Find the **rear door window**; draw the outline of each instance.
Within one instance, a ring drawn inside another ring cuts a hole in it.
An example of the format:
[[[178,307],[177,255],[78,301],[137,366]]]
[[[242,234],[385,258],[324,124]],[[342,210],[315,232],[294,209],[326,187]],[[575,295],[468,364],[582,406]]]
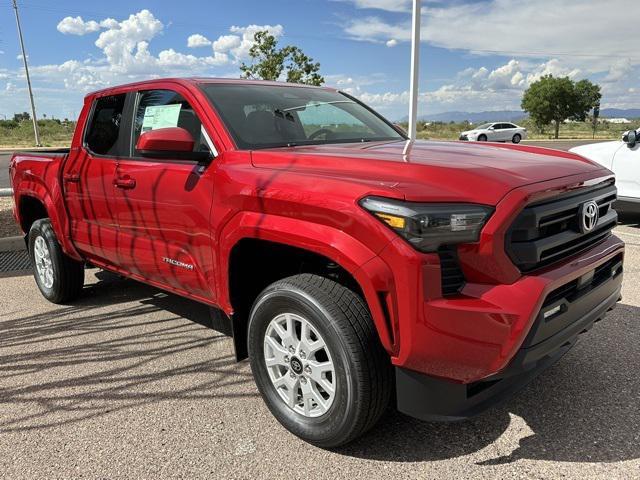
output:
[[[123,156],[125,153],[121,147],[122,142],[119,142],[123,117],[123,111],[125,106],[126,94],[118,94],[101,97],[95,100],[93,111],[85,136],[85,145],[93,154],[108,156]]]

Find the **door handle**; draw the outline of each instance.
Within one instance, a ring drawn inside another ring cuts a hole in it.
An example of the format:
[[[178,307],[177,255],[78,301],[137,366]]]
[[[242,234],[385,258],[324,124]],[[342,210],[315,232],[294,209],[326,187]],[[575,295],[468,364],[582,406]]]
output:
[[[80,181],[80,177],[78,174],[70,173],[66,173],[63,175],[63,179],[65,182],[72,183],[79,183]]]
[[[125,189],[132,189],[136,187],[136,180],[128,176],[124,176],[126,177],[119,177],[115,178],[113,183],[116,188]]]

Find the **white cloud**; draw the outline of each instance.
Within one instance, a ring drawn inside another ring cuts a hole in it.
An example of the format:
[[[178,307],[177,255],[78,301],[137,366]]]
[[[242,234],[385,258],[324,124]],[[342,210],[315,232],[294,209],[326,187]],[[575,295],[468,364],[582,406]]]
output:
[[[200,34],[193,34],[188,37],[187,44],[188,48],[195,48],[208,46],[212,43],[209,39],[204,36]]]
[[[102,26],[97,22],[92,20],[85,22],[81,16],[73,17],[67,16],[57,24],[57,30],[63,34],[80,35],[84,35],[88,33],[99,31]]]
[[[232,49],[237,48],[241,45],[242,41],[241,37],[237,35],[222,35],[217,40],[212,43],[212,47],[215,52],[223,53],[227,53]]]
[[[463,50],[478,54],[495,54],[541,58],[564,57],[572,62],[575,68],[591,72],[605,72],[611,67],[612,59],[630,56],[634,65],[640,65],[640,57],[630,45],[628,40],[637,36],[637,21],[634,15],[619,15],[628,8],[628,0],[610,0],[606,2],[586,2],[579,0],[491,0],[475,3],[448,2],[424,7],[422,22],[422,36],[425,41],[442,48]],[[357,18],[345,24],[344,31],[350,38],[364,41],[385,42],[391,39],[407,42],[410,38],[410,18],[407,14],[404,19],[397,21],[388,21],[375,16]]]
[[[391,39],[386,42],[386,46],[391,48],[397,46],[399,42],[395,39]]]
[[[100,20],[85,20],[81,17],[66,17],[58,25],[58,30],[65,34],[84,35],[99,32],[94,45],[101,51],[103,56],[97,59],[69,60],[58,65],[36,65],[31,68],[35,80],[52,84],[64,85],[65,88],[86,92],[111,85],[146,78],[153,78],[163,76],[211,75],[213,68],[232,67],[248,57],[248,52],[254,42],[254,35],[257,31],[266,30],[278,38],[283,34],[283,27],[279,25],[264,25],[232,26],[227,34],[221,35],[213,41],[201,34],[190,35],[187,40],[187,46],[192,48],[211,46],[210,53],[202,56],[183,53],[173,48],[169,48],[153,54],[150,49],[150,44],[164,29],[164,25],[151,11],[144,9],[121,21],[111,18]]]
[[[607,82],[616,82],[626,78],[632,72],[633,68],[633,64],[629,58],[624,58],[616,61],[611,66],[607,75],[604,80]]]
[[[421,90],[419,97],[420,114],[453,110],[470,111],[495,110],[519,110],[523,91],[533,82],[537,80],[543,75],[550,74],[575,78],[580,76],[580,71],[557,59],[553,59],[538,64],[512,59],[494,69],[489,69],[483,66],[478,68],[467,68],[459,72],[452,82],[430,91]],[[373,93],[361,88],[353,88],[349,85],[345,90],[359,97],[360,99],[394,118],[398,118],[405,114],[409,99],[409,91],[392,92],[390,91]],[[622,95],[621,89],[611,87],[606,91],[604,106],[617,104]]]

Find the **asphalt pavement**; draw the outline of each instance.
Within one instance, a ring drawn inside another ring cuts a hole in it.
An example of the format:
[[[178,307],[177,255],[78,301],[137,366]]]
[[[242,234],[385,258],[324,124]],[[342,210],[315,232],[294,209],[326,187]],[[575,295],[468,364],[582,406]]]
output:
[[[560,140],[554,141],[524,141],[523,144],[543,146],[549,148],[554,148],[563,150],[567,150],[573,147],[573,146],[597,142],[603,140]],[[9,163],[13,152],[4,151],[0,151],[0,188],[5,188],[10,187],[8,172]]]
[[[536,478],[617,479],[640,478],[640,350],[640,290],[640,229],[634,217],[615,230],[627,243],[623,302],[595,327],[562,360],[510,400],[470,421],[449,424],[421,422],[389,410],[375,429],[350,446],[333,451],[315,448],[293,437],[275,421],[259,397],[247,362],[234,363],[231,340],[209,328],[208,310],[201,305],[95,269],[87,271],[87,285],[80,300],[70,305],[53,305],[42,299],[31,276],[0,278],[0,478],[306,478],[321,479],[344,478]]]

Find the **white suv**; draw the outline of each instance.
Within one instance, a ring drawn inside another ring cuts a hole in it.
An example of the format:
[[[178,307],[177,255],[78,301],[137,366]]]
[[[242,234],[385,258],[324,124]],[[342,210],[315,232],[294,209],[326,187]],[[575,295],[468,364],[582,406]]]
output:
[[[623,135],[622,141],[617,141],[598,143],[574,147],[570,151],[596,162],[613,171],[616,176],[616,183],[618,190],[618,200],[615,206],[617,210],[636,213],[640,213],[640,131],[630,130]]]
[[[472,130],[461,132],[458,140],[479,141],[490,141],[519,143],[523,139],[527,138],[527,133],[526,128],[518,126],[512,123],[501,122],[483,124]]]

